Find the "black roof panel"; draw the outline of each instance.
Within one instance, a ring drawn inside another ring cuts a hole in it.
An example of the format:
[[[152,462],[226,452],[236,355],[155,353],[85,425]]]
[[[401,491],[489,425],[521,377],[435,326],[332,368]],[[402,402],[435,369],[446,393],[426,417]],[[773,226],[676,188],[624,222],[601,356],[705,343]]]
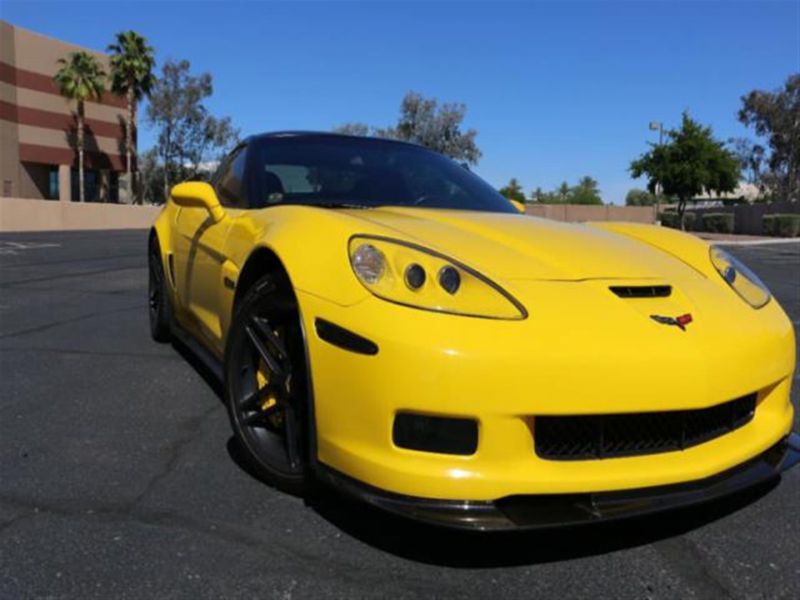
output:
[[[372,136],[360,136],[329,132],[292,130],[269,132],[251,135],[246,138],[246,142],[263,139],[278,138],[306,138],[310,139],[321,138],[335,138],[353,140],[366,140],[387,143],[391,143],[408,145],[420,148],[424,148],[423,146],[410,142],[388,138],[383,138]]]

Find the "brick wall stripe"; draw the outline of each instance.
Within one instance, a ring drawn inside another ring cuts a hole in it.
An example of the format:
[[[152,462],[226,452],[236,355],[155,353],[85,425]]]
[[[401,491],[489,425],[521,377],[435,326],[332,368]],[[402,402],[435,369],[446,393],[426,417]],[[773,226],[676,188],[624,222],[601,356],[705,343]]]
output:
[[[32,144],[19,144],[19,151],[20,161],[54,165],[67,164],[77,168],[77,156],[74,150],[63,148],[57,148]],[[118,155],[99,152],[85,152],[85,168],[90,169],[108,169],[119,171],[125,171],[124,157]]]
[[[60,96],[59,90],[51,76],[22,69],[17,68],[0,60],[0,81],[21,87]],[[121,108],[126,108],[127,104],[125,99],[109,92],[107,92],[102,95],[100,103]]]
[[[0,100],[0,119],[16,123],[57,130],[68,131],[75,127],[74,117],[68,114],[60,113],[15,105],[9,102]],[[86,124],[95,136],[100,136],[123,140],[125,135],[123,123],[113,123],[96,119],[86,118]],[[134,138],[136,132],[134,127]]]

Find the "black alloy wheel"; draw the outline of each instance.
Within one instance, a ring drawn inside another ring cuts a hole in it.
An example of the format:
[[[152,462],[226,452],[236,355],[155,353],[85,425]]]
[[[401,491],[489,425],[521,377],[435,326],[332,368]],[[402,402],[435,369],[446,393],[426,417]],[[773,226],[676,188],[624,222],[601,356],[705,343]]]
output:
[[[261,279],[246,293],[237,310],[229,332],[225,356],[225,385],[226,403],[234,432],[246,455],[261,477],[280,488],[293,493],[302,493],[307,478],[308,434],[308,399],[306,379],[305,348],[297,307],[288,282],[280,278],[270,275]]]

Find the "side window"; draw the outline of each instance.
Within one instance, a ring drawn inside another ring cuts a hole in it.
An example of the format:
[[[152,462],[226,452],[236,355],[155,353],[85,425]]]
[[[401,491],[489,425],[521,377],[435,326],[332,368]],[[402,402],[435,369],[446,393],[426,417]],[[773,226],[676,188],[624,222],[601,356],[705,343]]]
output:
[[[222,205],[235,208],[247,208],[244,180],[247,151],[247,146],[241,146],[232,153],[226,160],[221,167],[219,172],[215,177],[214,186],[218,196]]]

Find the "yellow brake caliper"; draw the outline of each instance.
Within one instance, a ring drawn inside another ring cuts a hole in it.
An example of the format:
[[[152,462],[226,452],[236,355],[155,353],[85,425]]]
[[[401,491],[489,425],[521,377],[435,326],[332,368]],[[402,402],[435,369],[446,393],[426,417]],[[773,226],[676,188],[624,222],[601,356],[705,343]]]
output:
[[[269,372],[263,359],[259,359],[258,370],[256,374],[257,380],[257,385],[259,390],[263,389],[269,382]],[[270,391],[265,397],[260,407],[262,411],[265,411],[273,406],[277,403],[277,399],[275,397],[274,391]],[[275,418],[277,415],[273,415]]]

